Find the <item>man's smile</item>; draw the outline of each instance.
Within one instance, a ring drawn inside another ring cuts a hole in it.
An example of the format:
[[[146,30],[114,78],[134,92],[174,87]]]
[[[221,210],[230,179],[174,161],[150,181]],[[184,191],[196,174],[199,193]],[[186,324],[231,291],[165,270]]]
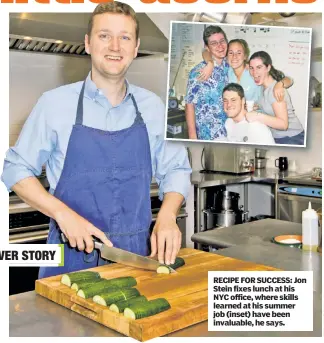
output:
[[[106,55],[105,54],[105,59],[110,60],[116,61],[120,61],[124,58],[122,56]]]

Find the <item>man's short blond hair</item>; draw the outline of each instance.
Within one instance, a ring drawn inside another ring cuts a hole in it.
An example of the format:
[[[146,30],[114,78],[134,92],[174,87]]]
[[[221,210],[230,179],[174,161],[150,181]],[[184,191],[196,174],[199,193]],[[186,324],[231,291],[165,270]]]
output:
[[[93,12],[90,18],[88,26],[88,34],[89,38],[90,38],[93,26],[94,17],[100,14],[109,13],[122,14],[130,17],[134,20],[135,24],[136,36],[136,40],[138,40],[139,36],[139,23],[135,12],[132,7],[127,4],[118,1],[114,1],[112,2],[106,3],[102,3],[97,6]]]

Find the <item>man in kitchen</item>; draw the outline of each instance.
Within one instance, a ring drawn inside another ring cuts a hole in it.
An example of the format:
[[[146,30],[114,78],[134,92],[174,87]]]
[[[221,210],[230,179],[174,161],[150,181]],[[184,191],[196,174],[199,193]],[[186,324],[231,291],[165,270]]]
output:
[[[137,54],[140,45],[138,23],[134,10],[128,5],[116,1],[98,5],[92,14],[85,40],[86,52],[91,55],[91,69],[85,81],[62,86],[44,93],[37,102],[26,122],[15,146],[10,148],[6,154],[2,179],[9,191],[14,191],[28,204],[51,218],[47,243],[62,244],[61,232],[67,237],[69,244],[64,245],[65,267],[42,267],[39,274],[40,278],[93,267],[106,263],[94,248],[93,236],[109,246],[113,246],[142,255],[158,256],[160,263],[170,264],[174,262],[181,245],[181,234],[176,222],[176,215],[181,205],[188,195],[191,170],[184,146],[163,140],[165,111],[163,102],[153,93],[129,83],[124,76]],[[150,186],[153,175],[159,185],[160,198],[164,199],[151,236],[149,230],[151,219]],[[44,164],[51,191],[46,191],[36,177],[41,173]]]
[[[245,104],[244,90],[242,86],[236,83],[230,83],[223,89],[223,96],[224,110],[228,118],[225,123],[225,125],[227,132],[227,141],[232,142],[243,142],[264,145],[274,145],[275,143],[269,127],[259,122],[247,122],[246,117],[247,112]]]

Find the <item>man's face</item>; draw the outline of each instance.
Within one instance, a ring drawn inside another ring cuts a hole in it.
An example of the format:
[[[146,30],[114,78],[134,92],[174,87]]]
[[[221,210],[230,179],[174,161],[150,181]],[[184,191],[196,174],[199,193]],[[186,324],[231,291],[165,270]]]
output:
[[[218,60],[225,58],[227,51],[227,43],[225,38],[223,34],[221,33],[215,33],[208,38],[208,44],[207,48],[215,59]]]
[[[233,91],[225,91],[223,94],[223,102],[224,110],[228,117],[230,118],[234,118],[238,115],[240,114],[244,107],[245,99],[243,98],[241,99],[237,92]]]
[[[136,39],[136,25],[134,21],[131,17],[121,14],[109,13],[105,13],[94,16],[91,38],[86,35],[85,42],[86,52],[91,55],[92,63],[92,67],[96,69],[102,76],[109,78],[122,78],[126,72],[133,60],[137,55],[139,44]]]

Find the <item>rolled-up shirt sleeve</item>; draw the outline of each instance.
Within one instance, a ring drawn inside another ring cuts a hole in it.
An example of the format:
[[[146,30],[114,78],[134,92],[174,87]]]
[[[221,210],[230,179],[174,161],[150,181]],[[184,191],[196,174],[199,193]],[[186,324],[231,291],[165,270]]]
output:
[[[182,194],[186,200],[188,196],[190,187],[190,177],[192,170],[189,161],[187,151],[183,143],[181,142],[168,141],[164,140],[164,129],[163,129],[157,137],[154,147],[153,174],[159,186],[159,199],[163,201],[164,194],[170,192],[176,192]],[[162,112],[156,117],[164,118],[164,105],[161,101],[155,109]],[[164,123],[161,127],[164,128],[164,127]]]
[[[41,175],[42,167],[45,164],[49,157],[53,148],[53,135],[52,131],[49,127],[46,116],[46,110],[48,103],[46,106],[46,97],[44,94],[38,101],[26,121],[15,145],[8,150],[5,157],[1,179],[9,191],[18,182],[28,177]]]

